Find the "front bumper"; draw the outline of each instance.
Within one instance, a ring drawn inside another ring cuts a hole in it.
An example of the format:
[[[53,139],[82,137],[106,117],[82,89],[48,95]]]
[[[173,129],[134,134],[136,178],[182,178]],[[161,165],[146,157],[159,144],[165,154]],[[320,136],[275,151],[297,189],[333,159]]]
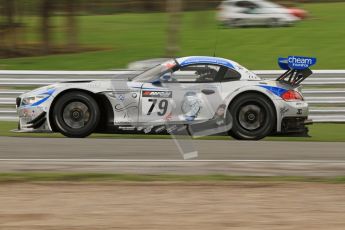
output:
[[[43,112],[36,117],[28,121],[26,119],[26,124],[23,125],[24,127],[34,129],[38,129],[46,123],[46,112]],[[21,122],[22,123],[24,119],[22,117]]]
[[[17,112],[19,117],[18,130],[16,131],[25,132],[51,132],[48,122],[47,110],[46,112],[43,107],[31,107],[25,106],[23,107],[19,107],[17,108]]]
[[[52,102],[54,98],[54,94],[56,91],[56,87],[53,85],[49,86],[42,87],[37,89],[23,94],[16,98],[16,103],[17,113],[19,118],[18,129],[17,131],[22,132],[43,132],[52,131],[49,122],[49,110]]]

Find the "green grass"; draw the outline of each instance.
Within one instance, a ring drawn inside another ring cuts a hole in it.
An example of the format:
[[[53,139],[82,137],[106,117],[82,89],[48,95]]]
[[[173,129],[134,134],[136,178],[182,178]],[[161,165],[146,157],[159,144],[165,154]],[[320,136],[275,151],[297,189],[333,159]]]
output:
[[[191,12],[185,12],[182,19],[181,48],[178,56],[195,55],[213,55],[213,50],[216,38],[218,37],[218,44],[217,55],[235,60],[252,69],[277,69],[276,60],[278,56],[297,55],[308,55],[318,57],[317,69],[344,69],[345,47],[344,39],[345,35],[345,3],[320,3],[300,5],[311,13],[311,18],[292,27],[282,28],[246,28],[234,29],[220,28],[215,18],[215,11]],[[166,43],[167,17],[166,13],[139,14],[127,13],[125,14],[94,16],[79,16],[80,32],[80,40],[83,45],[102,48],[102,51],[28,58],[0,59],[0,69],[57,69],[82,70],[87,69],[91,70],[117,68],[125,67],[127,63],[136,60],[164,56],[164,48]],[[37,42],[38,38],[37,29],[38,18],[29,17],[24,19],[28,26],[29,33],[26,37],[27,42]],[[64,22],[62,17],[54,17],[55,40],[59,45],[64,41],[62,23]]]
[[[345,183],[345,176],[333,177],[302,177],[280,176],[242,176],[220,175],[156,175],[134,174],[113,174],[91,173],[57,173],[35,172],[36,173],[28,172],[23,173],[0,173],[0,183],[17,182],[58,182],[62,181],[67,182],[311,182],[334,183]]]
[[[345,124],[315,124],[310,127],[310,133],[311,137],[268,137],[263,140],[269,141],[309,141],[332,142],[345,142]],[[62,134],[54,133],[14,133],[9,131],[17,127],[17,122],[0,122],[0,136],[21,137],[26,137],[63,138]],[[94,134],[89,138],[110,138],[121,139],[125,138],[136,139],[169,139],[172,137],[169,135],[158,135],[136,134]],[[208,136],[201,139],[212,140],[228,140],[232,138],[225,136]]]

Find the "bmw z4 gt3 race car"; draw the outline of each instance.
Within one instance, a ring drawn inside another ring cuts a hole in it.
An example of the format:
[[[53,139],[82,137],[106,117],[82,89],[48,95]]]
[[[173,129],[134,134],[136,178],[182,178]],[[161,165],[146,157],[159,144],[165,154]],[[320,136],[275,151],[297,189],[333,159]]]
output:
[[[301,92],[300,83],[313,73],[309,67],[317,63],[315,58],[291,56],[287,58],[279,58],[279,66],[287,71],[275,80],[263,80],[255,74],[234,61],[216,57],[192,56],[169,60],[129,79],[117,78],[106,80],[63,82],[43,87],[21,95],[17,98],[16,102],[19,119],[18,128],[20,132],[59,132],[68,137],[85,137],[95,132],[104,133],[133,131],[149,133],[165,131],[169,132],[182,127],[187,127],[189,134],[201,133],[206,135],[226,132],[236,139],[251,140],[257,140],[273,134],[304,133],[308,132],[305,125],[308,121],[308,104],[304,100]]]

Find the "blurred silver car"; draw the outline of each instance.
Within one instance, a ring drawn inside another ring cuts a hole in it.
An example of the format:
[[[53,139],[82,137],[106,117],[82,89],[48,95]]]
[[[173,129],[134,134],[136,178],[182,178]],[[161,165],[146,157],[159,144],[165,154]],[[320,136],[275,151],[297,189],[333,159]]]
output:
[[[293,11],[280,5],[268,1],[262,0],[226,0],[221,3],[219,7],[218,18],[219,21],[228,26],[236,27],[247,26],[268,26],[272,27],[279,26],[289,26],[302,19],[294,15]]]

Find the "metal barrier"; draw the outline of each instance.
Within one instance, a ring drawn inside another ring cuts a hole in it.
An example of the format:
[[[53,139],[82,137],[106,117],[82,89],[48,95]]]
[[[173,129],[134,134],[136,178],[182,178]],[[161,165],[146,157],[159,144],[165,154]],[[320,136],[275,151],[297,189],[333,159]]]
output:
[[[15,98],[26,91],[25,88],[32,88],[69,80],[96,80],[116,78],[127,78],[140,73],[140,71],[122,70],[116,70],[112,71],[0,71],[0,120],[6,120],[10,121],[17,120],[15,108]],[[306,100],[310,105],[310,117],[316,122],[345,122],[345,70],[316,70],[313,75],[303,82],[304,87],[303,92]],[[273,79],[283,73],[283,71],[277,70],[259,70],[254,72],[263,78],[269,79]]]

